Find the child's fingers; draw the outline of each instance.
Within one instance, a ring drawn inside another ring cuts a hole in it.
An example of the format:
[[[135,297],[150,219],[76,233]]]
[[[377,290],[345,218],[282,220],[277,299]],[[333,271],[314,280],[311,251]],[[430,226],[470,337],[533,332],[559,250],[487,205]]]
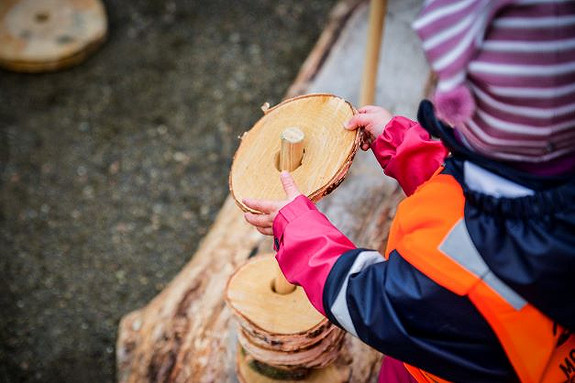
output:
[[[365,106],[364,106],[359,109],[358,108],[358,112],[363,114],[368,113],[376,112],[380,110],[382,108],[377,106],[371,105],[367,105]]]
[[[373,135],[368,131],[364,129],[362,129],[360,139],[360,147],[365,151],[369,149],[374,139]]]
[[[260,233],[264,235],[273,236],[273,230],[270,226],[270,228],[266,228],[256,227],[256,228]]]
[[[269,213],[269,212],[277,210],[278,206],[278,202],[276,201],[249,199],[246,198],[241,201],[248,207],[254,210],[256,210],[265,213]]]
[[[267,214],[261,214],[245,213],[244,216],[245,220],[249,223],[257,227],[263,228],[267,227],[271,227],[273,222],[271,219],[271,215]]]
[[[357,114],[351,118],[347,123],[345,126],[345,129],[350,130],[354,130],[359,128],[368,126],[371,122],[370,118],[366,118],[366,115],[362,114]]]
[[[286,193],[288,199],[291,200],[295,198],[301,194],[296,185],[290,173],[286,171],[282,171],[280,175],[280,178],[283,188]]]

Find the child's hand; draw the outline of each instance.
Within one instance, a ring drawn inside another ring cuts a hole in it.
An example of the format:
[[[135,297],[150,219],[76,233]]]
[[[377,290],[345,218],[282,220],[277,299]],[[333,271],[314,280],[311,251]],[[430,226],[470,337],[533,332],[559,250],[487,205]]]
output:
[[[287,197],[286,200],[280,201],[259,200],[249,199],[243,199],[242,202],[247,206],[252,209],[262,212],[262,214],[245,213],[244,217],[247,222],[252,224],[261,234],[273,236],[273,223],[278,211],[301,194],[289,172],[283,171],[280,176],[281,182]]]
[[[390,112],[383,108],[369,105],[370,106],[365,106],[359,109],[357,114],[349,120],[345,127],[347,130],[354,130],[360,128],[364,128],[363,138],[362,139],[361,148],[365,151],[369,149],[371,144],[383,131],[387,124],[393,117]]]

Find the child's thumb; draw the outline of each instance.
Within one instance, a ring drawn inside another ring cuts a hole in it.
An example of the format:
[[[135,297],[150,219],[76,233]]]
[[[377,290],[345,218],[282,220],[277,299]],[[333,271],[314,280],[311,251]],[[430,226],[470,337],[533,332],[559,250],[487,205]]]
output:
[[[286,171],[282,171],[280,177],[281,182],[284,190],[286,192],[287,198],[291,200],[295,198],[301,194],[296,185],[290,173]]]

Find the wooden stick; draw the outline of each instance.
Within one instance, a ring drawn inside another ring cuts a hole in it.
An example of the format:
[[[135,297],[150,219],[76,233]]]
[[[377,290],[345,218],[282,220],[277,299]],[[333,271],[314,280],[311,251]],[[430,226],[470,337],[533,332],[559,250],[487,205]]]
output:
[[[286,170],[290,172],[294,170],[301,165],[304,152],[304,134],[298,127],[289,127],[282,132],[281,137],[281,146],[279,160],[279,167],[281,171]]]
[[[384,25],[385,16],[387,9],[387,0],[371,0],[369,26],[365,60],[362,81],[362,85],[360,99],[360,105],[363,106],[373,104],[375,100],[375,92],[377,77],[378,62],[382,39],[382,33]]]
[[[279,167],[281,171],[287,170],[291,172],[301,165],[304,152],[304,134],[298,127],[289,127],[282,132],[281,137],[281,145],[279,159]],[[274,289],[277,294],[288,294],[294,291],[296,286],[289,283],[278,266],[277,273],[274,282]]]

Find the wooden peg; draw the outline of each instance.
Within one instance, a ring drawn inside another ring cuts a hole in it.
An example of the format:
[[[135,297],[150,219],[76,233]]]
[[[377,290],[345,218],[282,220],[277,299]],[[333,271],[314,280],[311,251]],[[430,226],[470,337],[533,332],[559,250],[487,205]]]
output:
[[[281,171],[286,170],[290,172],[294,170],[301,165],[304,152],[304,134],[298,127],[289,127],[282,132],[281,137],[281,147],[280,152],[279,167]]]
[[[279,167],[281,171],[287,170],[291,172],[301,165],[304,151],[304,134],[298,127],[289,127],[282,132],[281,137],[281,144],[279,160]],[[295,290],[296,286],[289,283],[278,266],[277,273],[274,282],[274,288],[275,292],[282,295],[291,293]]]

